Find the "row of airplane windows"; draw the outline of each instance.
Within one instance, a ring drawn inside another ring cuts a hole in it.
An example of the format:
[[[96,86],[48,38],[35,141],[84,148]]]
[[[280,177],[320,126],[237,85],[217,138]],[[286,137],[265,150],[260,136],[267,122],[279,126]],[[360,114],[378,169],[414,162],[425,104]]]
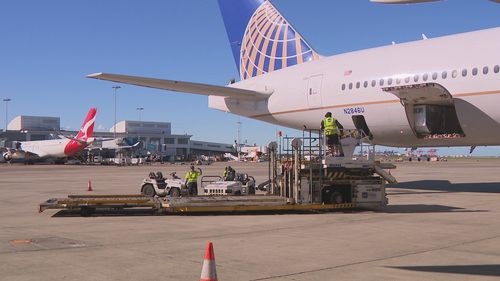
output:
[[[398,85],[404,82],[404,83],[409,84],[412,78],[410,75],[405,77],[398,77],[394,78],[390,77],[386,79],[382,78],[378,81],[379,86],[383,86],[387,83],[388,87],[394,84]],[[342,84],[341,88],[343,92],[347,89],[351,90],[355,88],[358,89],[362,87],[367,88],[369,87],[369,81],[364,81],[363,83],[359,82],[346,84]],[[439,73],[435,72],[431,75],[426,73],[422,75],[422,81],[427,82],[431,77],[434,81],[438,79]],[[490,72],[490,68],[487,66],[482,67],[482,72],[485,76]],[[459,74],[457,70],[452,70],[450,74],[452,78],[457,78]],[[500,73],[500,65],[496,65],[492,68],[494,73]],[[444,71],[440,74],[442,79],[448,79],[448,71]],[[472,75],[477,76],[480,70],[476,67],[472,69]],[[416,84],[420,79],[420,74],[413,75],[413,80]],[[467,77],[468,73],[468,69],[463,69],[461,73],[462,77]],[[371,87],[377,86],[377,81],[372,79],[371,83]]]

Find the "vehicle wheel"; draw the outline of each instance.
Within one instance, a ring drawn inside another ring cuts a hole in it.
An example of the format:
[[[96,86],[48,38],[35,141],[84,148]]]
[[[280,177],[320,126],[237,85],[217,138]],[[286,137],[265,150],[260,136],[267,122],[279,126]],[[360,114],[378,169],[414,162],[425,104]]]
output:
[[[90,216],[94,213],[95,209],[94,208],[90,208],[90,207],[83,206],[82,208],[81,206],[80,212],[81,216],[85,217],[89,217]]]
[[[343,202],[343,198],[341,193],[339,192],[334,192],[331,196],[331,203],[334,204],[341,204]]]
[[[248,194],[253,195],[257,194],[256,193],[256,189],[255,186],[252,186],[248,187]]]
[[[235,192],[234,195],[238,195],[236,196],[242,195],[241,190],[240,192],[239,190]]]
[[[169,193],[170,196],[173,197],[180,197],[180,190],[177,188],[172,188]]]
[[[154,197],[156,193],[154,188],[152,184],[145,184],[142,189],[142,194],[149,197]]]

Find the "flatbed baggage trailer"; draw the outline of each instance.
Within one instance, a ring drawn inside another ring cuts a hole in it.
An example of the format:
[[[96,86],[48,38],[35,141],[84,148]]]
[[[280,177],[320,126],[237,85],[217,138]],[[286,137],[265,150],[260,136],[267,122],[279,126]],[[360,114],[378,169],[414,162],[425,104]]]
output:
[[[39,213],[49,209],[56,209],[77,212],[84,216],[90,215],[96,211],[117,211],[134,208],[148,209],[157,214],[209,213],[224,212],[272,212],[328,210],[347,209],[351,209],[359,207],[357,203],[339,204],[293,204],[288,202],[286,198],[279,196],[260,195],[250,196],[211,196],[155,198],[138,195],[71,195],[66,198],[52,198],[40,204]]]

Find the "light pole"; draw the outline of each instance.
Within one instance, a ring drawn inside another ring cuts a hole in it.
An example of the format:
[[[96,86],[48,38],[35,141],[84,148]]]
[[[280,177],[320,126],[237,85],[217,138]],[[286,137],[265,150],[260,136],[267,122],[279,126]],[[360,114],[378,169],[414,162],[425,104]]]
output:
[[[117,111],[117,90],[122,88],[120,87],[122,86],[114,86],[112,87],[114,90],[114,127],[113,125],[114,131],[114,138],[116,138],[116,127],[117,117],[116,119]]]
[[[144,109],[143,107],[139,107],[135,109],[139,112],[139,121],[141,122],[142,121],[141,118],[141,114]]]
[[[5,132],[7,132],[8,120],[8,102],[12,100],[9,98],[4,98],[3,100],[5,103]]]
[[[139,112],[139,122],[140,122],[142,121],[141,114],[144,109],[143,107],[139,107],[135,109]],[[138,140],[140,143],[140,132],[138,135]],[[141,126],[142,128],[142,125]]]
[[[240,161],[240,155],[241,145],[240,147],[241,141],[241,127],[242,123],[243,122],[239,121],[237,123],[237,153],[238,161]]]

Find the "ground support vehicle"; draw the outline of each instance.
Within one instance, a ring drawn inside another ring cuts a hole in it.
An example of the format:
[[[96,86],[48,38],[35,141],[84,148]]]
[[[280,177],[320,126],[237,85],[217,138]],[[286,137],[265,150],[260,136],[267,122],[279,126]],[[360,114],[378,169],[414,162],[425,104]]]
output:
[[[348,136],[342,139],[342,147],[345,157],[335,157],[325,154],[320,135],[287,140],[283,137],[282,144],[273,143],[269,145],[270,154],[268,187],[265,194],[241,196],[230,196],[227,192],[208,196],[156,197],[141,195],[98,195],[82,196],[74,195],[67,198],[58,198],[50,199],[40,204],[40,212],[49,209],[64,209],[74,211],[79,211],[83,215],[87,215],[96,210],[106,209],[117,210],[128,208],[150,208],[154,213],[164,214],[213,212],[284,211],[327,210],[361,208],[377,208],[385,206],[388,202],[385,191],[386,182],[394,183],[397,181],[385,170],[396,168],[391,164],[384,164],[373,161],[374,149],[365,156],[363,149],[360,157],[353,157],[354,148],[361,145],[364,138]],[[221,177],[215,177],[210,182],[216,182]]]
[[[203,189],[205,195],[209,196],[220,195],[224,196],[233,195],[254,195],[256,188],[256,183],[255,178],[246,174],[236,174],[235,180],[231,181],[224,181],[221,177],[217,176],[206,176],[202,177],[201,181],[201,185]]]
[[[184,185],[185,181],[178,177],[175,172],[171,174],[171,178],[166,179],[161,172],[151,172],[148,177],[144,179],[141,185],[141,194],[151,197],[155,196],[163,197],[165,196],[178,197],[182,195],[188,195],[190,190]]]
[[[386,182],[396,183],[396,179],[385,171],[396,167],[391,164],[384,164],[374,160],[375,149],[364,143],[369,141],[369,136],[358,130],[345,131],[340,141],[343,153],[343,157],[329,155],[326,145],[324,145],[321,133],[310,131],[304,132],[302,138],[293,138],[283,137],[280,144],[274,143],[270,144],[271,157],[270,166],[270,183],[267,189],[269,194],[277,195],[287,198],[290,203],[299,204],[350,204],[351,207],[376,208],[385,206],[388,202],[386,197],[385,186]],[[361,148],[360,155],[354,156],[355,148]]]

